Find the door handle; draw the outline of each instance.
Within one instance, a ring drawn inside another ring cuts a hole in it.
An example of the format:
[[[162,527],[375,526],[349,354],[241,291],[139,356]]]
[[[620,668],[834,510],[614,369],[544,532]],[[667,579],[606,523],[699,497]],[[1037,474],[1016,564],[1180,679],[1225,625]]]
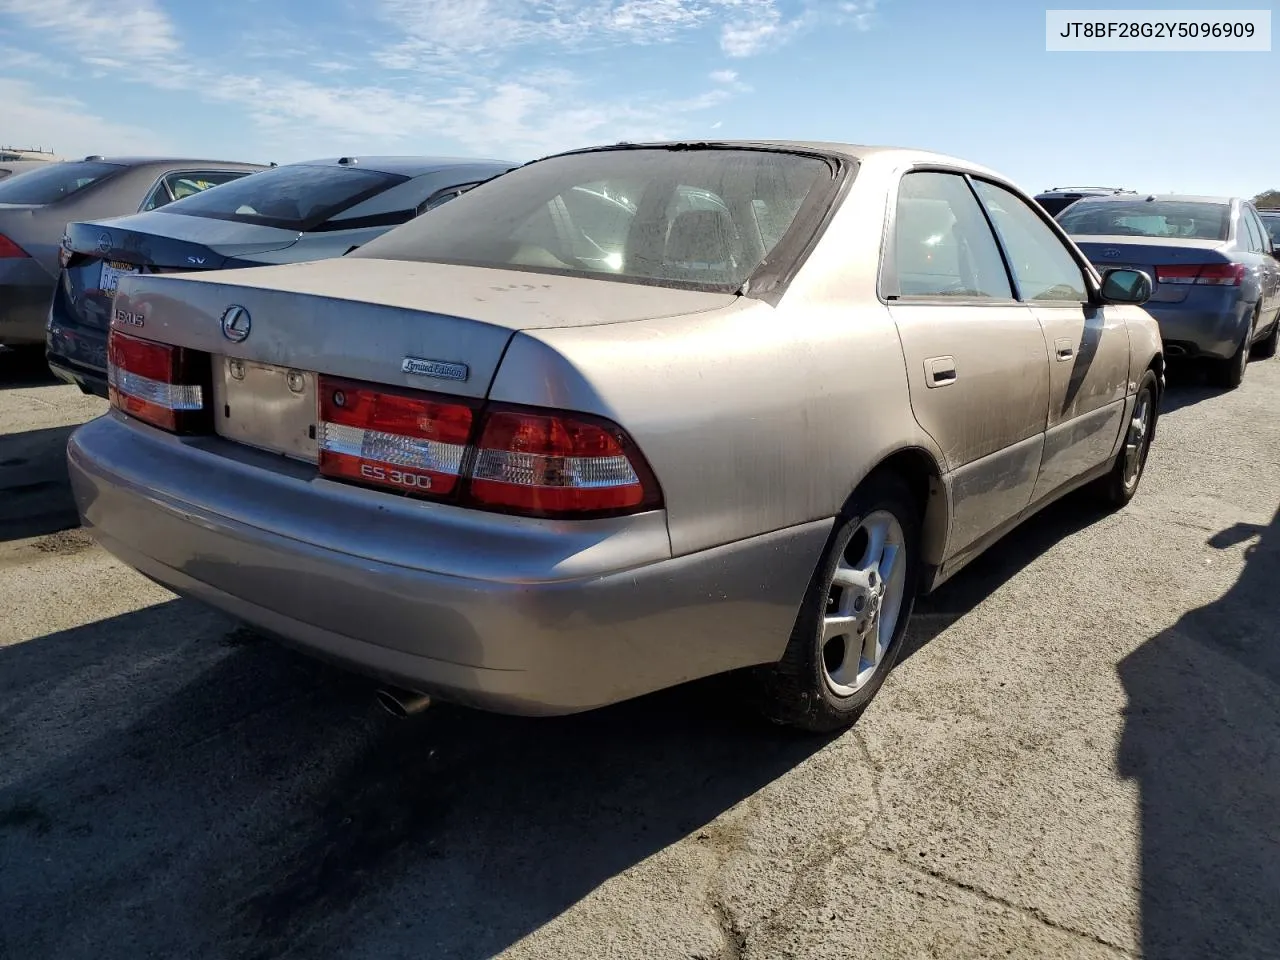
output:
[[[954,358],[950,356],[944,357],[930,358],[925,361],[926,387],[933,388],[946,386],[956,382],[957,374]]]
[[[1071,340],[1064,338],[1060,338],[1055,341],[1056,360],[1061,361],[1071,360],[1074,355],[1074,350]]]

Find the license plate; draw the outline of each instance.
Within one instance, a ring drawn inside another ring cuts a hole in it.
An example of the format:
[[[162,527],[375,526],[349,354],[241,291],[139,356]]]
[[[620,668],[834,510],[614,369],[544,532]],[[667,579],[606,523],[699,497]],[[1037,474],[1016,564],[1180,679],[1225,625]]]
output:
[[[101,269],[99,289],[105,294],[113,298],[118,288],[119,281],[121,277],[138,273],[140,269],[135,265],[114,261],[103,261]]]
[[[219,435],[244,444],[310,462],[318,461],[318,448],[315,435],[317,408],[317,383],[315,373],[286,367],[226,357],[214,357],[215,369],[213,381],[215,428]]]

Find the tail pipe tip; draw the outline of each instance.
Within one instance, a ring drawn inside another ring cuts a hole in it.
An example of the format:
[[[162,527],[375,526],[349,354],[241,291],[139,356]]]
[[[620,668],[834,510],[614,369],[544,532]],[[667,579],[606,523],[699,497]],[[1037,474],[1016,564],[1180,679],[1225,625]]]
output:
[[[380,688],[375,695],[379,705],[390,714],[399,719],[405,719],[422,712],[430,706],[432,701],[429,695],[406,690],[391,688]]]

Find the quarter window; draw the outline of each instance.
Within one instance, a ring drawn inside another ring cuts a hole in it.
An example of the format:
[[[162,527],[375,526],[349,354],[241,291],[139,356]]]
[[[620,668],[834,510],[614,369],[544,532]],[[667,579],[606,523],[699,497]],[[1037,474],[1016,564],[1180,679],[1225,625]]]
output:
[[[980,207],[965,180],[959,175],[934,172],[918,172],[905,175],[899,185],[895,217],[893,253],[898,295],[905,298],[1013,299],[1010,284],[996,243]]]
[[[991,183],[975,180],[975,188],[990,214],[1010,262],[1020,299],[1041,301],[1086,302],[1089,298],[1084,273],[1066,245],[1027,203],[1010,191]]]

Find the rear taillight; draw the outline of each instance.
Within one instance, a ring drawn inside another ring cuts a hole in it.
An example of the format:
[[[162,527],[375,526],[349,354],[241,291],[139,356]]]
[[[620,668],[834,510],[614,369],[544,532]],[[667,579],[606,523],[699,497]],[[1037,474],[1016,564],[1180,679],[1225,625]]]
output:
[[[206,429],[207,419],[204,403],[207,394],[196,354],[178,347],[123,335],[113,328],[108,334],[108,378],[110,403],[114,407],[136,418],[168,431],[183,432]]]
[[[0,234],[0,259],[28,258],[29,254],[15,242],[3,234]]]
[[[1185,284],[1238,286],[1242,281],[1246,270],[1242,264],[1230,263],[1158,265],[1156,269],[1157,282],[1161,284]]]
[[[393,392],[366,384],[321,376],[319,383],[319,462],[321,474],[419,495],[446,496],[453,492],[460,478],[473,420],[472,407],[446,399],[420,394]]]
[[[470,479],[470,497],[476,505],[540,516],[550,516],[630,510],[646,505],[646,487],[628,454],[626,437],[618,427],[569,414],[498,410],[487,415]]]
[[[484,408],[453,398],[322,376],[319,381],[319,466],[321,475],[426,499],[443,499],[465,506],[535,517],[566,518],[613,515],[656,508],[662,504],[660,490],[646,462],[621,428],[600,418],[557,411],[499,406]]]
[[[1243,264],[1235,263],[1223,263],[1219,264],[1207,264],[1203,266],[1196,280],[1196,284],[1232,286],[1237,286],[1241,284],[1244,278],[1246,270]]]

